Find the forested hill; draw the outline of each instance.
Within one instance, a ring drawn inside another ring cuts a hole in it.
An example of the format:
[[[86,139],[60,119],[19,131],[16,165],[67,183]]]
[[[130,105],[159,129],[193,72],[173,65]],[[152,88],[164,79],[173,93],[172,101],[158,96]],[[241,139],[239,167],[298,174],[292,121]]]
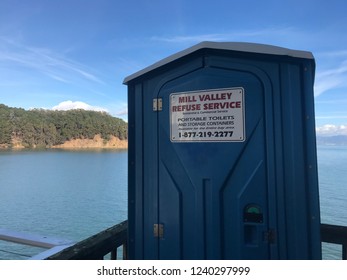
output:
[[[57,111],[36,109],[32,110],[27,110],[16,108],[12,108],[0,103],[0,147],[10,147],[19,142],[22,146],[30,148],[37,147],[46,148],[65,143],[67,141],[75,139],[92,139],[96,135],[100,135],[106,141],[114,136],[122,140],[127,140],[127,123],[106,113],[82,110]]]

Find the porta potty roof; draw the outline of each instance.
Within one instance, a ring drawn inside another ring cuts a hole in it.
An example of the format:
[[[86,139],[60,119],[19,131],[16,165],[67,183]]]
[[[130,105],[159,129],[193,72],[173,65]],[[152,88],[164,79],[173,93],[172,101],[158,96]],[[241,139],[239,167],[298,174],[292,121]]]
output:
[[[170,63],[178,59],[200,50],[205,49],[211,49],[233,51],[265,54],[274,55],[285,56],[308,59],[314,59],[312,53],[307,51],[294,50],[276,46],[271,45],[251,43],[239,42],[212,42],[206,41],[195,45],[189,48],[172,55],[153,64],[125,78],[123,82],[124,84],[128,84],[128,82],[141,76],[155,69]]]

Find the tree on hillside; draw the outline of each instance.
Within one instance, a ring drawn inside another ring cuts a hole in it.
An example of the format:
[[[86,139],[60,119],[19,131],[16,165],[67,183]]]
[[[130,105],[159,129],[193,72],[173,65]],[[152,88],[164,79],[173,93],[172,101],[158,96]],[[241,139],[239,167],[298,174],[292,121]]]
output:
[[[75,139],[92,139],[96,134],[100,134],[104,139],[108,139],[112,135],[122,140],[127,139],[127,123],[120,119],[103,112],[87,111],[83,110],[55,111],[38,109],[27,111],[23,109],[13,108],[0,104],[0,144],[11,144],[12,136],[21,139],[23,145],[27,147],[49,147],[54,145],[61,144],[68,140]]]

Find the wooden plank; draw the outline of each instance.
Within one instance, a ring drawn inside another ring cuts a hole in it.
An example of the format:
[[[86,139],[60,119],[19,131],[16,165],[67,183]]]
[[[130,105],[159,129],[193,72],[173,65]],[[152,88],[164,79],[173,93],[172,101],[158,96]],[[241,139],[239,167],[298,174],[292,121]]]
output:
[[[321,224],[321,238],[322,242],[332,243],[337,244],[345,244],[347,247],[347,228],[346,226],[342,226],[326,224]]]
[[[342,246],[342,259],[345,260],[347,259],[347,227],[345,226],[341,226],[325,224],[321,224],[321,241],[323,242],[337,244],[341,244]]]
[[[114,250],[114,248],[118,247],[125,243],[127,238],[127,231],[128,221],[123,222],[103,231],[84,240],[77,243],[71,247],[67,248],[62,251],[45,259],[52,260],[94,260],[101,259],[107,254]]]

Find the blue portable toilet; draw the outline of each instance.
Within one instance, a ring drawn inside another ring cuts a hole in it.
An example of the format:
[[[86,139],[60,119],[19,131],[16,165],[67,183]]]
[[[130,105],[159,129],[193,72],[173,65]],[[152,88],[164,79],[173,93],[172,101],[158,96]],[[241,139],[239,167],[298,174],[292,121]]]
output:
[[[130,259],[321,259],[320,221],[313,94],[315,63],[312,53],[253,43],[202,42],[125,78],[124,83],[128,86],[129,132],[128,207],[129,231],[128,242]]]

